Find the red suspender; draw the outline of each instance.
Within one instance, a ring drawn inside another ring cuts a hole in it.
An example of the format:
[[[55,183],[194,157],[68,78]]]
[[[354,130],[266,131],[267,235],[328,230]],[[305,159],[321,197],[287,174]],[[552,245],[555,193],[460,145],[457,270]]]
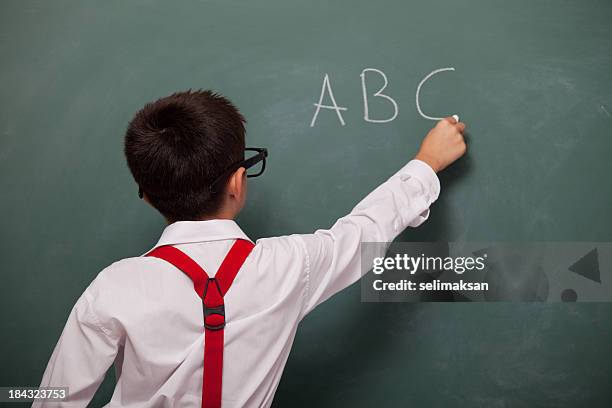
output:
[[[203,299],[203,312],[205,332],[202,407],[207,408],[219,408],[221,404],[224,340],[225,314],[223,297],[229,289],[235,277],[255,245],[247,240],[237,239],[231,248],[220,266],[218,271],[214,278],[210,278],[206,272],[194,261],[180,250],[172,246],[165,246],[157,247],[146,255],[159,258],[170,263],[188,275],[193,282],[195,291]]]

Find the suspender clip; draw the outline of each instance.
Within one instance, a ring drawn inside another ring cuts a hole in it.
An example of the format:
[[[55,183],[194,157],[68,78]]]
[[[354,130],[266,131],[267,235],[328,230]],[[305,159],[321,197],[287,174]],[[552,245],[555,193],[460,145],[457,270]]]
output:
[[[206,329],[215,331],[224,329],[225,325],[225,312],[224,303],[218,306],[212,307],[208,307],[203,303],[204,325]]]
[[[208,307],[205,300],[211,281],[215,284],[219,295],[221,295],[221,290],[218,281],[214,278],[208,278],[206,284],[202,302],[203,307],[203,311],[204,323],[205,329],[216,331],[224,329],[226,323],[225,320],[225,309],[222,296],[221,299],[221,303],[220,305]]]

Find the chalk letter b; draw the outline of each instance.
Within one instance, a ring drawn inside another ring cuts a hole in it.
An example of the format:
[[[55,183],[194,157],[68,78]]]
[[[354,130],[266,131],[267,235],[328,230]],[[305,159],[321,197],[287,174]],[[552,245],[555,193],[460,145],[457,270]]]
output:
[[[368,122],[375,123],[385,123],[393,121],[397,117],[398,113],[398,106],[395,100],[387,95],[381,93],[387,88],[388,82],[386,75],[381,71],[377,69],[371,68],[365,68],[360,75],[361,79],[362,90],[364,106],[364,120]],[[393,105],[394,113],[390,118],[386,119],[371,119],[369,113],[369,109],[368,98],[365,81],[366,73],[367,71],[375,72],[382,76],[384,83],[382,87],[374,94],[375,97],[379,97],[383,98],[387,100]]]

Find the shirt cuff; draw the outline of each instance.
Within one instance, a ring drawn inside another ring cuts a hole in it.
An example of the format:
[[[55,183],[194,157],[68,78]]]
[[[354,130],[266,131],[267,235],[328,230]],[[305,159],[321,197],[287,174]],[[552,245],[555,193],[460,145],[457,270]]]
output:
[[[433,203],[439,197],[440,191],[440,183],[436,174],[430,166],[421,160],[414,159],[409,162],[392,177],[398,177],[403,181],[405,181],[412,177],[416,178],[423,186],[425,190],[429,204]]]

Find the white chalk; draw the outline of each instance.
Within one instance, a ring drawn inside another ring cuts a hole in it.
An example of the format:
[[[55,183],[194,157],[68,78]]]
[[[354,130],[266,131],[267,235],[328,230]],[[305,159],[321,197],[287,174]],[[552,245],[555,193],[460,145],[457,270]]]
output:
[[[459,122],[459,116],[455,114],[456,115],[452,115],[453,118],[458,122]]]

